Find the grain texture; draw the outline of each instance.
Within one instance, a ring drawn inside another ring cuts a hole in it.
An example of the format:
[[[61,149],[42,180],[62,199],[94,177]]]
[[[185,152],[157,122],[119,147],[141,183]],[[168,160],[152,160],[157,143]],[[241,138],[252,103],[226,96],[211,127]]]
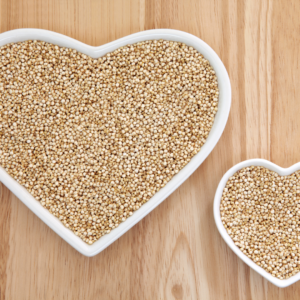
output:
[[[282,290],[269,283],[238,259],[221,238],[214,223],[212,210],[214,193],[223,174],[235,164],[245,159],[260,157],[268,159],[285,168],[299,161],[300,131],[300,86],[298,82],[300,75],[299,27],[300,1],[291,1],[213,0],[74,0],[0,0],[0,32],[17,28],[32,27],[52,30],[70,36],[90,45],[100,45],[138,31],[156,28],[171,28],[186,31],[199,37],[209,44],[218,54],[227,68],[232,84],[232,108],[226,128],[218,144],[206,160],[189,179],[155,210],[106,250],[92,258],[86,258],[75,251],[36,217],[10,192],[1,184],[0,189],[0,300],[39,299],[188,299],[295,300],[300,298],[300,282]]]

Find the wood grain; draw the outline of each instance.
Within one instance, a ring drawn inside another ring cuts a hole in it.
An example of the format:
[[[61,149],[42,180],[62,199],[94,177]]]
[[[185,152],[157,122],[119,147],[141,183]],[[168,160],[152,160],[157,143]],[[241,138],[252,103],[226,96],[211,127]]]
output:
[[[300,46],[299,41],[300,15],[300,2],[296,0],[257,1],[247,0],[84,0],[0,0],[0,32],[17,28],[30,27],[49,29],[72,37],[91,45],[100,45],[135,32],[155,28],[171,28],[186,31],[203,39],[216,51],[224,63],[231,79],[233,96],[231,113],[225,131],[215,149],[197,171],[161,205],[111,246],[95,257],[87,258],[79,254],[53,232],[34,215],[12,193],[0,184],[0,299],[12,300],[37,299],[226,299],[256,300],[265,299],[295,300],[300,298],[300,282],[284,289],[276,288],[247,266],[228,248],[218,233],[214,223],[212,209],[214,193],[221,177],[231,166],[245,159],[260,157],[268,159],[284,167],[300,162],[300,98]]]

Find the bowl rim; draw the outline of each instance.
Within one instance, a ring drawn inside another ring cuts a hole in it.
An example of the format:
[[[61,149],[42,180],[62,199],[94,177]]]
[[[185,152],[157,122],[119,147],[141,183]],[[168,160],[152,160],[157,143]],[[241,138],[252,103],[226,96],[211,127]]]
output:
[[[84,255],[90,257],[99,253],[120,237],[149,213],[164,200],[195,171],[211,152],[217,143],[226,125],[231,105],[231,87],[229,77],[224,65],[212,48],[199,38],[193,35],[182,31],[170,29],[156,29],[138,32],[124,37],[100,46],[90,46],[67,36],[54,32],[41,29],[27,28],[8,31],[0,34],[0,46],[14,42],[19,42],[29,40],[40,40],[58,45],[62,47],[72,48],[93,58],[98,58],[122,46],[146,40],[162,39],[182,42],[192,46],[204,55],[214,69],[217,75],[220,94],[219,95],[219,109],[215,117],[215,120],[206,142],[201,149],[184,168],[167,183],[167,185],[154,195],[148,202],[143,205],[128,218],[108,234],[104,235],[92,245],[87,244],[66,227],[34,198],[28,191],[10,176],[0,166],[0,181],[10,189],[25,205],[62,238],[74,248]]]
[[[241,260],[258,273],[270,282],[276,286],[282,288],[286,287],[296,282],[300,279],[300,272],[291,277],[287,279],[282,280],[272,276],[272,275],[259,266],[248,257],[236,246],[224,227],[222,223],[219,209],[223,190],[229,178],[238,171],[245,167],[256,166],[261,166],[267,168],[272,171],[277,172],[281,176],[286,176],[300,170],[300,162],[293,165],[287,168],[283,168],[267,160],[266,159],[255,159],[251,159],[243,161],[235,165],[231,168],[225,173],[220,181],[217,189],[215,195],[213,209],[214,217],[216,225],[220,234],[224,240],[231,249]]]

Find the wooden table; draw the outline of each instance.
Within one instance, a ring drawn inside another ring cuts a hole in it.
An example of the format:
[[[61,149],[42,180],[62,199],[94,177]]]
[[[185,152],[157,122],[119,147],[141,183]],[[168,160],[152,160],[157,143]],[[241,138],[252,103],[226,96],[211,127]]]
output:
[[[68,35],[90,45],[100,45],[138,31],[156,28],[171,28],[186,31],[201,38],[215,50],[223,61],[229,73],[233,92],[231,113],[225,130],[218,144],[206,160],[191,177],[154,211],[103,252],[92,258],[87,258],[78,253],[44,224],[6,188],[0,184],[0,300],[71,299],[204,299],[243,299],[286,299],[291,300],[300,298],[300,282],[282,290],[269,283],[246,265],[232,252],[219,235],[214,222],[212,209],[215,190],[221,177],[231,166],[245,159],[261,157],[287,168],[300,160],[300,17],[300,1],[184,0],[99,0],[0,0],[0,32],[23,27],[44,28]]]

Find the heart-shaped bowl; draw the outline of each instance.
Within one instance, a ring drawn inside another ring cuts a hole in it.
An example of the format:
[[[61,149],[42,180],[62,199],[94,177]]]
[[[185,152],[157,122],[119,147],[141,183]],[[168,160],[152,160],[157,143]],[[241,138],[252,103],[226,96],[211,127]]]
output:
[[[234,243],[224,227],[221,220],[220,211],[220,204],[223,191],[226,184],[230,177],[243,168],[253,166],[261,166],[266,168],[277,173],[281,176],[285,176],[290,175],[296,171],[300,170],[300,162],[288,168],[282,168],[275,164],[267,160],[261,159],[250,159],[237,164],[227,171],[226,173],[222,178],[219,184],[215,195],[214,202],[214,216],[215,222],[220,233],[222,237],[230,248],[234,251],[234,253],[248,265],[262,276],[275,285],[282,288],[290,285],[294,283],[300,279],[300,272],[293,276],[287,279],[283,280],[274,277],[269,273],[259,266],[243,253],[241,251]]]
[[[51,31],[36,29],[17,29],[0,34],[0,46],[10,43],[31,40],[40,40],[61,46],[75,49],[93,58],[98,58],[122,46],[148,40],[156,40],[160,39],[176,41],[184,43],[193,47],[201,53],[208,60],[215,71],[217,76],[219,89],[219,100],[218,111],[215,117],[214,123],[207,139],[200,152],[196,154],[186,166],[146,203],[133,213],[134,214],[108,234],[102,237],[92,245],[87,244],[68,229],[54,216],[37,201],[29,192],[10,176],[0,166],[0,181],[10,189],[21,201],[62,238],[82,254],[88,256],[94,256],[100,252],[121,236],[156,207],[189,177],[199,166],[206,158],[213,149],[218,141],[225,127],[229,114],[231,102],[231,90],[230,81],[226,70],[222,62],[218,56],[207,44],[197,37],[182,31],[163,29],[158,29],[140,32],[128,36],[99,47],[94,47],[87,45],[69,37]]]

